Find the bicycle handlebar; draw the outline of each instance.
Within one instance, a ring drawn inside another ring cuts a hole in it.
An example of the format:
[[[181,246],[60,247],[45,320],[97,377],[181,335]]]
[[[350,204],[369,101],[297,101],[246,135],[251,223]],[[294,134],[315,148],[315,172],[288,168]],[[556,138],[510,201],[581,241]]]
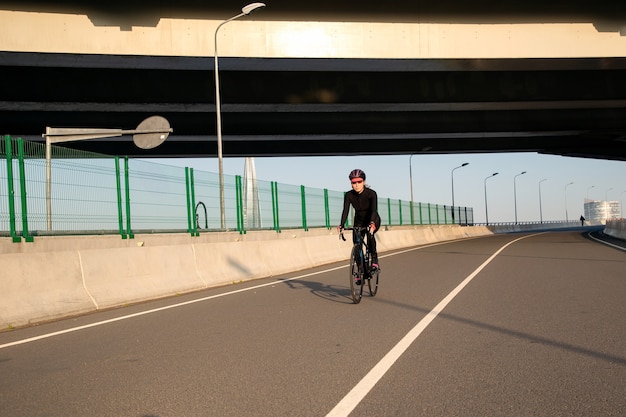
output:
[[[346,241],[346,239],[343,234],[343,231],[348,230],[352,230],[358,233],[359,232],[362,230],[367,230],[368,234],[369,232],[369,225],[368,227],[364,227],[354,226],[356,227],[342,228],[340,233],[338,237],[344,241]]]

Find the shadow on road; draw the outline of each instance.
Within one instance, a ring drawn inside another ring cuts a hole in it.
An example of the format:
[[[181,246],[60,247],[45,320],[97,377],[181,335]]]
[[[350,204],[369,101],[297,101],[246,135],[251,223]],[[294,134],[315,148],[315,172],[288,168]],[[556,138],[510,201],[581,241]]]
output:
[[[348,286],[334,285],[327,285],[319,282],[297,279],[295,280],[279,280],[288,286],[293,289],[308,289],[313,294],[321,298],[338,303],[353,304],[351,296],[351,291]],[[364,291],[364,296],[366,292]]]

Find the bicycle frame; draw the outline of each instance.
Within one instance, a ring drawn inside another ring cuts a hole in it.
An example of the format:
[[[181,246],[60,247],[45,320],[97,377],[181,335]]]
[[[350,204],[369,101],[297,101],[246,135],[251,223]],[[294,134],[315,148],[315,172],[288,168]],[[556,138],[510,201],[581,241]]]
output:
[[[353,245],[351,255],[351,259],[350,286],[354,303],[357,304],[360,302],[362,296],[364,283],[367,281],[369,289],[370,295],[373,296],[377,293],[378,285],[378,270],[374,271],[371,267],[371,258],[370,249],[364,236],[369,233],[369,229],[364,227],[351,227],[343,230],[353,230]],[[344,241],[346,241],[342,231],[339,237]]]
[[[369,275],[369,271],[370,267],[369,261],[371,257],[370,254],[370,249],[365,236],[369,235],[369,227],[358,227],[354,226],[356,227],[346,228],[342,230],[352,230],[354,235],[353,242],[353,246],[359,246],[360,259],[362,271],[365,275]],[[341,232],[340,236],[343,241],[346,241],[346,239]],[[365,234],[361,233],[365,230]],[[362,248],[365,247],[365,250]]]

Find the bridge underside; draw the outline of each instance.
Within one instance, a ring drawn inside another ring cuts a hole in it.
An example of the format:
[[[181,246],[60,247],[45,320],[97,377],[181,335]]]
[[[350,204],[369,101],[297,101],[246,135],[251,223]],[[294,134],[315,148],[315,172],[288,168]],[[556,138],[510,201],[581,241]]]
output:
[[[427,60],[220,58],[220,70],[224,156],[261,156],[512,152],[531,152],[626,161],[626,58],[516,59],[431,59]],[[133,129],[146,117],[157,114],[169,119],[174,133],[161,147],[148,151],[139,150],[128,137],[73,142],[65,146],[108,154],[148,157],[191,157],[217,154],[213,58],[55,54],[0,52],[0,75],[3,85],[0,101],[0,133],[39,140],[46,127],[112,128]]]

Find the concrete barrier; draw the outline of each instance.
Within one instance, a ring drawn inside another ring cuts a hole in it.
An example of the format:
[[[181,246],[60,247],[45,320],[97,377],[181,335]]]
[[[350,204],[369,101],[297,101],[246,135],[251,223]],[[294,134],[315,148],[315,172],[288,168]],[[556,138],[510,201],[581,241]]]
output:
[[[85,313],[94,310],[94,305],[84,287],[80,264],[79,253],[75,251],[49,252],[26,254],[10,254],[0,255],[1,272],[2,276],[0,283],[0,325],[4,328],[58,318],[70,315]]]
[[[205,284],[201,279],[196,268],[193,251],[190,244],[179,245],[146,247],[137,246],[133,247],[80,251],[82,275],[85,287],[94,302],[96,308],[106,308],[195,290],[205,288]]]
[[[616,219],[607,221],[605,226],[604,233],[613,237],[621,239],[626,240],[626,219]]]
[[[0,327],[4,328],[28,324],[226,284],[277,275],[348,259],[352,237],[346,232],[347,243],[340,241],[335,230],[312,229],[308,231],[298,230],[286,230],[281,233],[270,231],[255,231],[242,235],[236,232],[218,233],[203,233],[198,238],[185,234],[135,235],[135,239],[124,240],[117,236],[37,237],[33,243],[11,243],[9,239],[0,242],[0,263],[2,272],[0,298]],[[485,226],[466,227],[448,225],[444,226],[411,226],[383,228],[376,234],[379,253],[429,243],[492,234],[494,230]]]

